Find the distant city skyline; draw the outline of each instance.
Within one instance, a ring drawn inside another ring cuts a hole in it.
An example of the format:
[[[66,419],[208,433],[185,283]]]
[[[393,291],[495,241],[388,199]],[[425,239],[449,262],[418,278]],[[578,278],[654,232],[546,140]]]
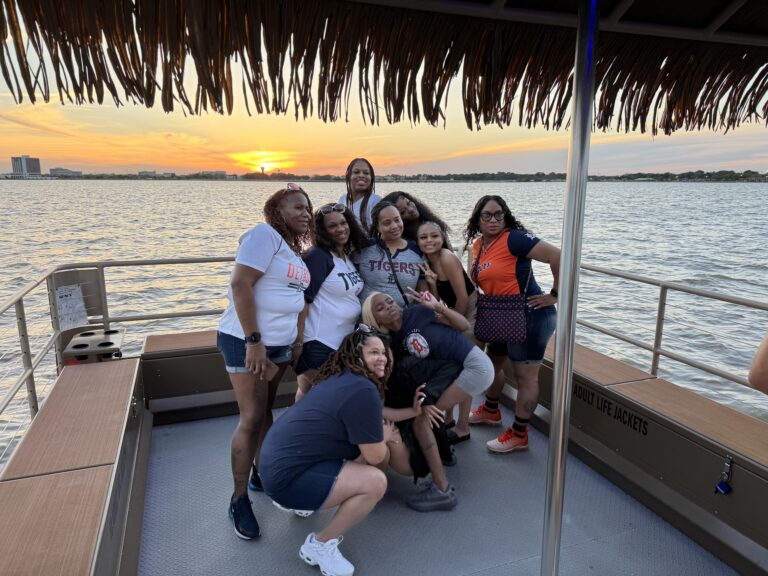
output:
[[[342,174],[352,157],[367,157],[379,174],[434,174],[488,172],[565,172],[570,132],[489,126],[470,132],[464,123],[460,99],[455,93],[449,100],[445,126],[399,124],[375,126],[364,125],[355,102],[350,102],[349,120],[328,125],[314,118],[296,121],[292,116],[263,115],[250,117],[237,105],[232,116],[167,114],[158,108],[150,109],[129,104],[118,109],[113,104],[76,106],[57,103],[15,104],[8,93],[0,91],[0,128],[5,136],[0,142],[0,157],[16,156],[21,152],[43,158],[46,165],[87,173],[134,173],[152,171],[182,174],[203,171],[224,171],[230,174],[280,170],[302,175]],[[762,125],[744,125],[726,134],[715,132],[677,133],[670,136],[633,133],[593,133],[590,157],[590,174],[611,175],[639,172],[670,172],[730,170],[768,172],[768,128]]]

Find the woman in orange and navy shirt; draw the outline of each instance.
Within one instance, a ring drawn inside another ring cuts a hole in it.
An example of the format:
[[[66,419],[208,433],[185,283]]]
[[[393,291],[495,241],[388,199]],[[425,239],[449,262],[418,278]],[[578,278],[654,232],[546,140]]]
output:
[[[538,403],[539,395],[538,375],[547,344],[555,329],[557,292],[555,287],[545,295],[533,276],[532,260],[549,264],[556,288],[558,280],[560,261],[560,250],[538,238],[515,219],[504,200],[498,196],[484,196],[476,203],[464,233],[466,239],[465,250],[471,245],[473,252],[473,277],[482,293],[489,295],[526,295],[526,340],[520,344],[490,343],[486,349],[496,371],[494,381],[486,392],[486,401],[469,415],[470,424],[501,425],[502,421],[498,405],[504,382],[503,366],[507,359],[511,360],[518,387],[514,423],[497,438],[488,442],[487,447],[491,452],[502,453],[528,449],[527,425]]]

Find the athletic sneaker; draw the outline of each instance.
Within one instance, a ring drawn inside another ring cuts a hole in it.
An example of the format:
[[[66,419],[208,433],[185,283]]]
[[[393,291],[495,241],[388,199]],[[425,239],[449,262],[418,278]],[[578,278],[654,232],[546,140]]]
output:
[[[307,517],[311,516],[314,512],[313,510],[303,510],[286,508],[275,501],[272,503],[278,508],[283,511],[292,513],[300,517]]]
[[[509,452],[527,450],[528,446],[528,437],[527,432],[520,436],[512,427],[508,427],[498,438],[486,442],[487,449],[491,452],[504,454]]]
[[[252,464],[252,469],[248,484],[248,488],[254,491],[263,492],[264,490],[260,477],[256,468]]]
[[[354,567],[341,553],[338,548],[343,539],[341,536],[337,539],[332,539],[326,542],[320,542],[315,537],[315,533],[310,533],[301,547],[299,553],[300,557],[308,564],[314,566],[319,566],[323,576],[352,576],[354,572]]]
[[[420,491],[406,499],[406,505],[417,511],[424,512],[443,510],[451,510],[456,507],[458,501],[454,487],[449,485],[445,492],[439,489],[434,483],[430,481],[424,485]]]
[[[489,411],[485,406],[485,404],[482,404],[470,413],[469,420],[469,424],[473,425],[477,424],[496,425],[496,426],[501,425],[502,419],[500,409],[493,412]]]
[[[229,516],[233,523],[234,529],[237,536],[243,539],[249,540],[260,536],[260,529],[251,507],[251,502],[248,497],[248,493],[244,493],[233,502],[230,503],[229,510]]]

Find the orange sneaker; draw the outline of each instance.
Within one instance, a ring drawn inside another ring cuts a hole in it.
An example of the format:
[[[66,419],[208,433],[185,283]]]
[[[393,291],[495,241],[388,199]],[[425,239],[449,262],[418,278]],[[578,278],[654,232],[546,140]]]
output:
[[[497,426],[502,424],[502,419],[500,410],[493,412],[487,410],[484,404],[480,404],[475,410],[471,411],[469,418],[469,424],[473,425],[480,424],[493,425]]]
[[[528,446],[528,439],[527,432],[521,437],[512,427],[508,427],[498,438],[486,442],[487,449],[491,452],[501,454],[516,451],[527,450]]]

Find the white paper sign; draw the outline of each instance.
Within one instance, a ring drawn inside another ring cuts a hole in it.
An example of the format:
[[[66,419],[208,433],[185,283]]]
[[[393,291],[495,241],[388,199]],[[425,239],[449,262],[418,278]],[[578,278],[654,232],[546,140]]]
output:
[[[82,292],[80,285],[69,285],[57,287],[56,293],[59,321],[60,330],[64,331],[73,328],[89,324]]]

